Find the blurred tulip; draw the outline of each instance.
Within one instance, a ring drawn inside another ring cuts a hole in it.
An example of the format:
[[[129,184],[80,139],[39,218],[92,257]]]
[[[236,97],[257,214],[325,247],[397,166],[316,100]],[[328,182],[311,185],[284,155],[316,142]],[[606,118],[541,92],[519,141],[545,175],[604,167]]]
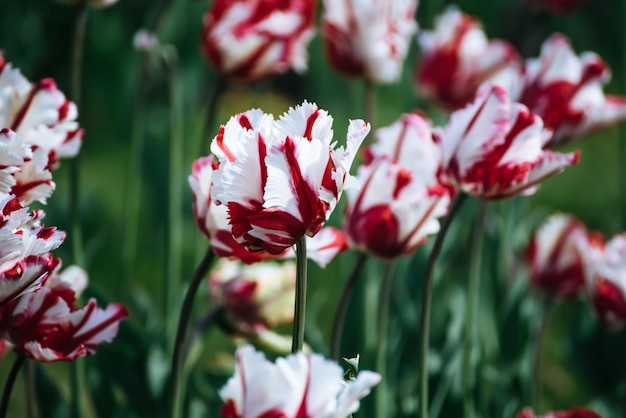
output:
[[[414,77],[419,91],[449,109],[458,109],[472,101],[479,86],[486,82],[503,87],[511,93],[518,84],[521,73],[521,60],[515,48],[507,42],[500,40],[488,40],[479,21],[452,6],[447,8],[443,14],[436,19],[434,31],[422,31],[417,38],[422,52]]]
[[[580,407],[576,407],[567,411],[549,412],[543,415],[537,415],[529,408],[524,409],[524,410],[517,414],[516,418],[602,418],[600,415],[588,409]]]
[[[344,381],[341,367],[317,354],[307,356],[302,352],[278,359],[273,363],[268,361],[262,353],[256,351],[250,346],[243,346],[237,349],[236,358],[235,374],[220,391],[220,396],[225,402],[220,415],[226,418],[279,417],[338,418],[344,418],[359,409],[359,400],[368,395],[370,390],[380,382],[381,377],[376,373],[362,370],[353,381]]]
[[[599,319],[608,326],[617,327],[624,325],[626,321],[626,232],[614,237],[604,245],[590,245],[585,254],[585,271],[591,302]]]
[[[580,290],[585,285],[585,276],[583,262],[583,253],[586,249],[588,238],[585,226],[572,215],[556,214],[547,219],[533,235],[527,249],[527,256],[530,267],[530,282],[533,287],[546,293],[551,296],[566,298],[577,296]]]
[[[552,136],[544,127],[541,118],[530,112],[526,106],[511,101],[504,89],[498,86],[491,87],[485,86],[479,90],[473,103],[461,110],[454,112],[444,130],[435,133],[436,139],[440,142],[443,156],[443,175],[454,185],[466,193],[478,197],[488,199],[506,198],[521,194],[530,194],[536,191],[539,182],[552,175],[560,172],[566,167],[578,162],[579,152],[564,154],[542,149]]]
[[[577,10],[581,5],[585,3],[585,0],[524,0],[525,4],[532,7],[538,7],[546,9],[555,14],[563,14],[570,13]]]
[[[575,139],[581,139],[591,135],[597,131],[626,120],[626,98],[619,96],[605,96],[601,87],[610,80],[610,70],[598,55],[592,52],[586,52],[577,57],[572,49],[567,38],[561,34],[554,34],[543,43],[540,58],[526,60],[524,86],[520,101],[543,119],[545,126],[553,131],[553,137],[549,143],[549,147],[556,147],[570,142]]]
[[[229,221],[235,240],[251,251],[263,249],[274,255],[280,254],[306,235],[313,236],[317,234],[334,209],[343,190],[354,185],[355,179],[348,173],[357,150],[369,130],[369,124],[359,120],[350,122],[346,147],[336,148],[331,127],[333,119],[325,111],[318,109],[316,105],[305,102],[291,109],[276,122],[272,116],[256,109],[232,117],[226,125],[221,127],[211,146],[211,150],[220,162],[213,174],[210,196],[216,204],[223,205],[228,209]]]
[[[240,81],[254,81],[283,73],[291,68],[298,72],[304,72],[307,67],[307,47],[314,34],[313,27],[317,0],[216,0],[204,17],[204,22],[201,36],[202,46],[205,55],[222,74]]]
[[[222,307],[229,327],[237,333],[244,335],[253,335],[267,328],[273,328],[293,322],[294,310],[296,267],[294,262],[288,261],[282,263],[269,261],[246,266],[240,262],[223,259],[218,263],[209,276],[209,286],[212,305]]]
[[[56,0],[61,3],[73,5],[74,4],[82,4],[86,3],[93,7],[100,8],[107,8],[117,3],[119,0]]]
[[[375,83],[391,83],[399,80],[410,45],[410,38],[417,32],[417,24],[415,18],[418,0],[372,0],[362,1],[350,0],[346,1],[324,0],[323,35],[326,53],[332,67],[339,72],[347,76],[363,78]]]
[[[437,144],[433,141],[432,132],[429,122],[416,113],[402,115],[393,125],[376,130],[377,142],[366,150],[367,165],[361,166],[358,171],[358,179],[362,185],[361,189],[348,191],[349,198],[344,229],[352,245],[382,258],[389,259],[409,254],[419,245],[425,241],[428,234],[435,234],[439,229],[437,218],[445,215],[450,201],[450,191],[438,183],[438,174],[441,169],[441,152]]]

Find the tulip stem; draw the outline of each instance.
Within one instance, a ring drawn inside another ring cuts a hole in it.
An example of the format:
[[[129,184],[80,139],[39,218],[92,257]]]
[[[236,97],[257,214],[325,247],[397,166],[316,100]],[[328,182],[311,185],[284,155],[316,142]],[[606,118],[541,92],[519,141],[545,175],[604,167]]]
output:
[[[361,271],[367,259],[367,254],[361,253],[358,258],[350,275],[347,280],[341,296],[335,317],[333,322],[331,342],[331,350],[330,355],[331,359],[338,361],[340,352],[341,340],[347,311],[358,279]]]
[[[364,117],[366,122],[369,122],[372,129],[376,126],[377,97],[376,92],[376,87],[374,83],[366,80],[364,88]]]
[[[475,416],[475,409],[473,393],[475,385],[475,375],[472,363],[472,355],[475,339],[475,319],[476,308],[480,295],[480,285],[482,261],[483,231],[487,209],[487,202],[481,200],[478,215],[476,218],[473,234],[470,258],[469,278],[466,305],[464,347],[462,359],[462,373],[464,417],[471,418]]]
[[[387,358],[387,340],[389,316],[389,309],[393,277],[393,261],[386,262],[381,284],[379,304],[377,314],[377,331],[378,345],[376,355],[376,371],[383,377],[375,392],[376,410],[376,418],[386,418],[390,415],[388,409],[388,397],[389,391],[388,384],[389,380],[386,372]]]
[[[69,202],[71,221],[72,245],[72,258],[74,263],[84,267],[83,239],[80,215],[80,155],[77,155],[69,164]],[[82,71],[85,35],[87,20],[87,2],[81,2],[78,7],[76,13],[71,60],[71,97],[78,109],[81,99],[82,77]],[[84,409],[82,393],[85,389],[83,378],[85,372],[83,363],[75,361],[71,366],[71,396],[69,416],[75,418],[84,417]]]
[[[18,355],[15,360],[6,379],[3,391],[2,399],[0,405],[0,418],[5,418],[8,410],[8,406],[11,395],[12,389],[14,385],[16,378],[21,367],[25,360],[25,357],[21,355]]]
[[[296,353],[302,350],[304,339],[306,300],[307,272],[307,266],[306,243],[304,236],[296,244],[296,259],[297,263],[296,278],[296,289],[294,315],[294,320],[292,346],[292,353]]]
[[[209,99],[206,117],[205,120],[205,129],[207,132],[201,140],[200,155],[208,155],[210,151],[210,147],[211,141],[217,133],[214,129],[215,120],[218,113],[218,101],[220,97],[225,90],[227,85],[226,80],[222,75],[218,75]]]
[[[419,384],[420,390],[418,408],[418,416],[421,418],[428,418],[428,364],[429,332],[432,296],[432,288],[436,262],[440,253],[446,233],[455,215],[458,211],[465,199],[466,195],[462,193],[455,197],[451,205],[447,216],[443,222],[441,228],[435,240],[428,259],[424,277],[422,293],[422,303],[420,321],[420,339]]]
[[[27,414],[28,418],[37,418],[39,414],[38,413],[37,403],[36,382],[36,361],[32,359],[28,359],[26,364],[27,370],[26,380],[27,382]]]
[[[181,211],[183,174],[182,166],[183,166],[182,110],[181,89],[178,80],[178,59],[176,49],[172,46],[168,45],[164,52],[163,60],[168,74],[170,102],[170,134],[168,147],[169,151],[168,190],[168,220],[166,230],[166,265],[163,291],[164,291],[163,299],[164,317],[168,317],[170,312],[174,311],[179,292],[179,277],[181,273],[181,256],[180,251],[182,246],[183,218]],[[171,326],[166,326],[168,336],[173,335]],[[166,323],[171,324],[171,320]]]
[[[541,362],[544,342],[547,328],[554,304],[554,297],[547,297],[542,304],[540,320],[535,332],[533,344],[532,361],[531,390],[531,405],[536,412],[539,412],[541,400]]]
[[[185,342],[182,357],[186,357],[195,342],[207,329],[218,321],[220,317],[224,312],[224,306],[218,305],[209,310],[196,321],[192,327],[188,337]]]
[[[180,377],[182,373],[183,359],[182,355],[184,347],[187,326],[192,310],[194,298],[199,286],[214,258],[214,254],[211,248],[209,247],[195,272],[184,299],[181,309],[172,359],[170,380],[171,386],[171,393],[170,418],[176,418],[180,417],[180,385],[181,387]]]

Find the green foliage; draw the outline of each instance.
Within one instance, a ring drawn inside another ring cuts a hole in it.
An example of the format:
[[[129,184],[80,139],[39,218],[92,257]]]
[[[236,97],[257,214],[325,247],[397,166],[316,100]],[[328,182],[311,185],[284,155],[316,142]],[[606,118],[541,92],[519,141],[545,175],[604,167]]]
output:
[[[161,65],[150,65],[147,72],[145,136],[142,158],[140,205],[134,216],[140,234],[129,281],[122,280],[123,217],[128,203],[124,195],[135,100],[143,57],[131,47],[134,32],[150,23],[158,2],[124,0],[108,10],[89,10],[84,61],[83,97],[78,119],[86,132],[82,151],[80,211],[90,281],[101,302],[121,301],[129,306],[131,318],[123,323],[114,344],[105,344],[87,361],[87,417],[139,418],[165,416],[167,383],[173,339],[167,332],[178,319],[178,312],[163,311],[166,209],[168,115],[169,105],[166,76]],[[471,357],[476,383],[474,396],[481,417],[511,417],[530,402],[531,340],[540,316],[540,297],[528,289],[522,260],[524,247],[534,227],[551,211],[572,212],[590,226],[612,236],[619,230],[617,129],[610,129],[580,146],[583,152],[581,164],[548,181],[536,196],[489,204],[477,321],[479,343]],[[624,396],[624,335],[600,328],[584,299],[555,305],[541,371],[544,393],[541,411],[587,404],[608,417],[618,416]],[[462,415],[461,371],[470,236],[477,203],[468,203],[449,231],[435,278],[429,371],[431,417],[450,417]],[[204,127],[207,102],[218,77],[199,54],[198,35],[207,1],[174,1],[161,32],[161,42],[173,45],[178,53],[184,112],[184,173],[179,173],[179,187],[183,188],[183,263],[175,299],[179,301],[207,244],[194,225],[186,177],[205,137],[215,135],[215,127]],[[623,21],[616,0],[590,2],[580,13],[559,18],[526,10],[520,2],[461,1],[464,10],[481,18],[489,36],[508,38],[528,56],[537,54],[540,42],[553,30],[567,33],[577,51],[595,50],[606,60],[619,80],[626,71],[623,65]],[[6,58],[32,80],[52,76],[67,93],[74,9],[51,0],[9,1],[0,1],[0,45]],[[221,123],[234,113],[256,106],[277,114],[307,98],[334,115],[336,132],[344,132],[349,118],[362,118],[363,88],[357,81],[345,81],[329,69],[318,37],[311,43],[309,70],[304,76],[286,75],[254,87],[231,83],[221,98],[216,120]],[[421,284],[430,243],[397,263],[392,291],[386,380],[392,397],[392,417],[413,417],[417,411],[418,341]],[[217,392],[232,373],[233,343],[224,332],[215,329],[205,333],[186,360],[186,418],[217,416],[221,404]],[[383,263],[369,259],[349,309],[341,353],[348,358],[360,354],[360,369],[373,369],[377,342],[374,327]],[[343,284],[357,257],[349,252],[339,257],[325,271],[310,265],[306,341],[316,351],[327,353],[332,320]],[[429,107],[412,89],[412,67],[418,55],[414,44],[400,83],[379,89],[378,126],[386,125],[411,108],[422,108],[438,123],[447,116]],[[68,417],[69,371],[67,365],[36,364],[37,404],[41,418]],[[46,208],[48,223],[70,231],[67,162],[55,175],[57,189]],[[422,28],[428,28],[447,1],[422,1],[418,18]],[[18,381],[8,416],[23,417],[26,409],[24,381]],[[196,299],[194,319],[210,308],[205,290]],[[365,400],[358,417],[373,417],[373,396]],[[72,235],[55,254],[69,259]],[[4,378],[13,359],[9,354],[0,367]],[[331,223],[340,225],[340,207]],[[607,90],[616,91],[617,79]]]

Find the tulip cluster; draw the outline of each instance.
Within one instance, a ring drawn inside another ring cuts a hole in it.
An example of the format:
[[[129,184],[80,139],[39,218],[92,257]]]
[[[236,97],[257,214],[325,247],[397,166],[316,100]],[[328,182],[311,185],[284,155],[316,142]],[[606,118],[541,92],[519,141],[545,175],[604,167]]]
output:
[[[0,225],[0,337],[4,338],[4,344],[20,354],[42,361],[70,360],[92,353],[99,344],[114,339],[120,321],[129,315],[121,304],[112,303],[103,310],[97,307],[95,299],[89,300],[85,306],[79,308],[78,299],[87,282],[86,274],[75,266],[60,272],[61,260],[54,258],[50,252],[60,246],[66,235],[54,227],[45,227],[41,222],[45,214],[41,209],[30,210],[29,205],[38,202],[44,204],[55,188],[51,173],[59,164],[59,159],[76,155],[80,148],[82,132],[76,121],[77,109],[57,88],[53,80],[45,79],[32,84],[0,56],[0,162],[0,202],[2,217]]]
[[[420,91],[449,109],[457,109],[471,101],[477,88],[484,83],[500,86],[508,92],[512,99],[525,105],[542,118],[544,125],[554,133],[548,145],[553,148],[586,137],[597,131],[626,120],[626,98],[603,95],[602,86],[610,80],[610,70],[597,54],[588,51],[577,57],[564,34],[554,34],[543,43],[539,57],[522,61],[519,55],[510,44],[499,40],[489,41],[477,20],[454,8],[448,8],[444,14],[438,18],[434,32],[421,32],[419,39],[422,55],[416,74],[416,83]]]

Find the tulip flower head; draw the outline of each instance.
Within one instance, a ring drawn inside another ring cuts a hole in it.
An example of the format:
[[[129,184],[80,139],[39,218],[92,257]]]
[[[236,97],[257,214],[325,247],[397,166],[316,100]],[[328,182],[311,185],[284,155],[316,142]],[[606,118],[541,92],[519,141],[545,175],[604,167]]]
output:
[[[576,11],[581,5],[585,3],[585,0],[525,0],[524,3],[532,7],[536,7],[548,10],[552,13],[560,15],[570,13]]]
[[[201,37],[204,54],[222,74],[240,81],[255,81],[285,72],[291,68],[298,72],[304,72],[307,67],[307,46],[314,34],[313,25],[317,0],[215,0],[204,18],[204,23]]]
[[[333,142],[332,117],[315,105],[306,102],[291,109],[276,122],[271,115],[255,109],[232,117],[226,125],[222,126],[211,144],[211,151],[218,158],[219,164],[213,175],[211,197],[214,203],[227,207],[232,236],[249,251],[265,250],[272,254],[280,254],[306,235],[313,236],[318,233],[334,209],[344,188],[354,186],[356,182],[349,172],[355,153],[370,129],[370,125],[360,120],[351,121],[348,130],[346,147],[339,147]]]
[[[512,45],[502,40],[488,40],[481,27],[480,22],[454,7],[448,7],[444,13],[437,18],[434,31],[422,31],[419,35],[418,40],[421,50],[421,57],[416,70],[415,79],[419,91],[448,109],[458,109],[472,101],[479,86],[486,82],[503,87],[511,92],[519,83],[521,72],[521,61],[518,54]]]
[[[530,282],[532,286],[552,296],[567,298],[576,296],[585,283],[585,275],[583,262],[584,252],[587,248],[588,234],[583,224],[571,215],[557,214],[547,219],[535,233],[532,237],[527,249],[527,256],[530,266]]]
[[[278,358],[275,363],[269,362],[262,353],[257,352],[250,346],[243,346],[237,349],[236,358],[235,374],[220,391],[220,396],[225,402],[220,415],[226,418],[279,417],[338,418],[344,418],[359,409],[359,400],[368,395],[372,387],[380,383],[381,375],[368,371],[360,371],[353,381],[344,381],[341,367],[317,354],[307,355],[301,352],[282,358]]]
[[[112,6],[118,2],[118,0],[56,0],[62,3],[71,5],[76,4],[82,4],[86,3],[93,7],[102,9],[107,8]]]
[[[250,264],[270,259],[295,257],[295,252],[291,249],[287,249],[276,255],[263,250],[253,252],[249,251],[233,237],[228,217],[228,209],[223,205],[217,205],[212,201],[210,193],[214,168],[217,164],[213,157],[201,157],[193,163],[192,172],[188,179],[193,195],[193,205],[194,217],[201,232],[208,238],[213,250],[217,256],[237,260]],[[324,227],[313,237],[307,237],[307,257],[313,260],[321,267],[325,267],[338,254],[347,248],[346,238],[342,232],[330,227]]]
[[[378,141],[366,151],[366,158],[369,162],[358,169],[358,178],[362,186],[359,190],[352,189],[348,191],[349,198],[344,229],[352,245],[382,258],[390,259],[411,253],[415,248],[426,240],[427,235],[436,233],[439,229],[437,218],[445,215],[450,201],[449,189],[438,183],[437,176],[441,166],[441,153],[437,145],[433,140],[430,124],[417,113],[403,115],[391,126],[376,130]]]
[[[389,83],[397,81],[401,76],[402,69],[409,49],[410,39],[418,29],[415,17],[418,0],[369,0],[365,1],[351,0],[346,1],[324,0],[323,35],[327,56],[332,66],[339,72],[347,76],[364,78],[375,83]]]
[[[617,96],[605,96],[601,87],[610,80],[610,70],[597,54],[589,52],[576,56],[566,37],[560,34],[554,34],[543,43],[539,58],[527,60],[525,68],[524,85],[520,101],[543,119],[546,127],[552,130],[554,134],[549,144],[550,147],[556,147],[570,142],[575,139],[582,139],[600,130],[626,120],[626,98]]]
[[[58,272],[59,260],[55,260],[53,273],[46,279],[44,286],[36,291],[25,294],[0,308],[0,336],[8,341],[18,353],[43,362],[51,362],[63,360],[72,360],[93,353],[99,344],[106,341],[110,342],[116,335],[120,321],[129,316],[125,307],[116,303],[109,304],[104,310],[97,307],[95,299],[90,299],[82,309],[77,306],[77,299],[86,282],[86,274],[73,268],[66,273]]]
[[[443,160],[443,173],[449,182],[468,194],[481,198],[492,199],[506,198],[523,193],[528,194],[536,191],[538,183],[547,177],[562,171],[565,167],[577,163],[579,156],[578,152],[563,154],[544,149],[552,134],[544,128],[541,118],[530,112],[526,106],[511,101],[504,89],[498,86],[483,86],[479,91],[473,103],[461,110],[454,112],[444,130],[435,132],[435,136],[441,145]]]
[[[240,334],[245,335],[253,334],[263,329],[289,324],[293,321],[294,309],[296,267],[293,261],[282,262],[268,261],[247,266],[239,262],[222,259],[212,271],[209,278],[209,287],[213,306],[222,306],[230,328]]]
[[[530,408],[526,408],[522,411],[517,414],[516,418],[602,418],[600,415],[586,408],[576,407],[567,411],[549,412],[543,415],[536,415]]]
[[[606,325],[610,327],[620,327],[626,322],[626,234],[622,233],[609,240],[605,246],[597,245],[588,247],[585,259],[585,269],[588,288],[592,305],[599,319]]]
[[[22,141],[33,148],[33,153],[44,154],[37,157],[45,169],[53,169],[58,167],[59,159],[77,156],[81,145],[83,132],[76,121],[78,113],[75,104],[67,100],[63,93],[58,90],[55,83],[52,79],[45,79],[33,84],[21,75],[20,71],[12,67],[0,53],[0,129],[9,129],[19,135]]]

